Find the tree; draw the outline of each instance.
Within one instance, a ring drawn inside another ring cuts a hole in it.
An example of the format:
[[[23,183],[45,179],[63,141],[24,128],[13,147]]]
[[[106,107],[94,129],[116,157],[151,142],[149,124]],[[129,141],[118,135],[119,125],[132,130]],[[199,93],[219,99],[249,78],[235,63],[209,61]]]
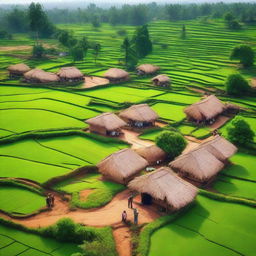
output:
[[[243,64],[244,67],[248,67],[253,66],[254,60],[254,52],[252,48],[250,46],[246,45],[239,45],[241,46],[236,46],[232,51],[230,57],[231,60],[236,59],[236,60],[240,60],[240,63]]]
[[[45,50],[42,44],[38,44],[34,45],[32,50],[32,54],[34,58],[42,58],[44,56],[45,52]]]
[[[137,59],[136,53],[128,38],[126,37],[124,40],[122,46],[121,44],[121,49],[125,50],[124,51],[125,57],[125,63],[126,67],[128,70],[132,70],[134,69],[138,62],[138,57]]]
[[[95,43],[92,48],[93,48],[93,52],[95,59],[95,64],[96,62],[98,57],[101,49],[101,45],[99,43]]]
[[[234,20],[234,17],[232,13],[229,12],[224,15],[224,19],[226,22],[230,22],[230,21]]]
[[[17,32],[22,33],[28,31],[28,19],[27,14],[25,11],[14,8],[11,12],[6,15],[6,20],[8,29],[14,32]]]
[[[227,138],[232,142],[235,144],[240,145],[244,145],[244,146],[249,143],[253,142],[253,139],[255,135],[254,133],[247,122],[241,117],[240,116],[236,116],[231,122],[231,123],[227,128]]]
[[[166,152],[171,159],[173,159],[177,156],[181,154],[185,147],[186,147],[187,143],[183,136],[180,133],[172,131],[164,131],[159,134],[156,139],[156,145]]]
[[[82,61],[84,58],[84,52],[83,48],[79,46],[76,46],[70,49],[72,50],[70,51],[73,58],[73,61]]]
[[[247,81],[239,74],[233,74],[229,76],[226,81],[226,90],[228,94],[237,96],[241,96],[246,93],[250,90],[250,87]]]
[[[92,21],[91,22],[94,28],[96,28],[100,27],[101,23],[100,25],[99,17],[95,15],[92,17]]]
[[[147,25],[143,25],[137,29],[134,36],[132,40],[133,45],[134,43],[136,53],[139,58],[142,58],[152,52],[152,42],[151,42],[148,30]]]
[[[184,25],[183,24],[181,34],[181,38],[184,39],[186,38],[186,26]]]

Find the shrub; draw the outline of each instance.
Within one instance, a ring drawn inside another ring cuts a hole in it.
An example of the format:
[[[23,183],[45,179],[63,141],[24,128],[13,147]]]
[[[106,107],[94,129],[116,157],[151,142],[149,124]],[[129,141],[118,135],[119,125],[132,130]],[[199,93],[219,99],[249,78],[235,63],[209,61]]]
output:
[[[177,156],[181,154],[181,153],[184,149],[186,147],[187,143],[183,136],[180,133],[172,131],[163,131],[165,132],[161,132],[156,138],[156,144],[167,153],[170,158],[173,159]]]
[[[228,94],[238,96],[242,96],[242,94],[247,93],[250,89],[250,87],[247,81],[239,74],[233,74],[229,76],[226,81],[226,90]]]
[[[45,53],[45,51],[44,47],[40,44],[37,44],[33,46],[32,54],[34,58],[42,58]]]
[[[241,117],[240,116],[236,116],[231,122],[231,124],[227,127],[227,131],[228,135],[227,136],[230,141],[238,145],[242,145],[246,146],[247,143],[253,142],[254,133],[247,122]]]
[[[232,51],[230,57],[231,60],[236,59],[241,61],[239,62],[245,66],[245,67],[249,67],[253,65],[254,61],[254,52],[252,48],[250,46],[246,45],[239,45],[241,46],[236,46]]]
[[[116,32],[119,36],[124,36],[128,33],[127,32],[125,29],[121,29]]]

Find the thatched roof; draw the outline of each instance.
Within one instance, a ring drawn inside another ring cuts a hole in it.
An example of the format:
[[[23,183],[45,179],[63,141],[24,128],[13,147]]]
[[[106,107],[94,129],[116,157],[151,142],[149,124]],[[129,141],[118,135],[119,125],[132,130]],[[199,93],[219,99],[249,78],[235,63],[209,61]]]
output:
[[[59,77],[56,74],[39,69],[32,69],[24,74],[24,77],[28,80],[39,81],[37,82],[46,83],[55,82],[59,81]]]
[[[174,169],[180,171],[180,172],[188,174],[189,176],[201,181],[206,181],[210,179],[218,173],[224,166],[224,164],[205,148],[204,148],[199,147],[189,152],[178,157],[173,161],[169,163],[169,166]]]
[[[123,149],[119,151],[112,154],[104,159],[99,163],[98,162],[97,166],[102,174],[116,178],[118,180],[122,180],[136,174],[137,173],[145,168],[148,164],[148,162],[131,149]]]
[[[146,104],[139,104],[137,105],[133,105],[127,109],[124,110],[120,112],[119,116],[123,118],[124,118],[136,121],[147,122],[151,122],[155,121],[159,117],[157,113]]]
[[[170,82],[171,80],[167,75],[161,74],[159,75],[158,75],[151,79],[151,81],[159,80],[157,81],[161,82],[165,83],[166,82]]]
[[[195,103],[184,109],[184,111],[187,115],[187,116],[191,117],[196,120],[199,120],[210,119],[223,112],[226,108],[224,104],[214,95],[210,95],[204,99],[196,103]]]
[[[128,186],[130,189],[138,191],[138,192],[150,194],[154,198],[160,200],[164,200],[175,209],[179,209],[185,206],[193,201],[199,191],[196,187],[182,179],[169,168],[167,167],[161,167],[155,171],[148,174],[137,177],[128,184]]]
[[[160,160],[164,160],[165,159],[167,155],[166,154],[162,149],[155,145],[150,145],[152,146],[144,147],[143,147],[136,149],[136,152],[141,156],[147,160],[150,164],[155,163]]]
[[[93,125],[103,127],[107,130],[110,131],[115,130],[122,127],[126,125],[126,123],[116,115],[114,113],[106,112],[108,113],[104,113],[97,116],[89,119],[84,122],[88,123],[89,125]]]
[[[225,104],[226,109],[240,110],[241,108],[241,107],[235,104],[233,104],[228,102],[226,103]]]
[[[73,79],[80,78],[84,76],[82,72],[78,69],[75,67],[64,67],[60,69],[57,73],[57,74],[60,78],[69,79]]]
[[[30,67],[23,63],[19,63],[19,64],[12,65],[8,67],[8,71],[11,72],[13,72],[23,74],[29,71],[30,69]]]
[[[215,156],[218,160],[224,161],[226,160],[237,152],[237,147],[223,137],[219,136],[215,136],[214,139],[211,140],[201,144],[200,145],[199,147],[205,149]]]
[[[105,77],[111,80],[112,79],[124,79],[129,77],[129,73],[122,69],[116,68],[111,68],[109,69],[105,72],[104,77]]]
[[[143,64],[139,66],[138,65],[137,70],[140,70],[147,74],[149,74],[154,73],[160,69],[159,67],[151,64]]]

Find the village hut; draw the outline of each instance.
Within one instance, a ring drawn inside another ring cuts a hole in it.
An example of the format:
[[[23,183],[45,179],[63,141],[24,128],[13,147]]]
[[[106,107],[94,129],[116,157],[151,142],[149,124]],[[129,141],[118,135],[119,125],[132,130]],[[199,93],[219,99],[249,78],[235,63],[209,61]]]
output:
[[[225,104],[226,109],[224,113],[229,114],[236,114],[240,112],[241,108],[241,107],[235,104],[229,103],[230,102],[226,103]]]
[[[8,67],[9,75],[11,78],[13,77],[17,77],[24,76],[22,75],[30,70],[30,67],[23,63],[19,63],[19,64],[12,65]]]
[[[136,105],[133,105],[127,109],[124,110],[120,112],[119,116],[125,120],[128,124],[129,126],[133,127],[142,128],[147,127],[154,126],[155,121],[157,120],[159,116],[158,115],[155,111],[148,106],[148,104],[140,104]]]
[[[222,162],[204,147],[199,147],[195,149],[190,151],[189,152],[178,157],[173,161],[169,163],[169,166],[179,174],[180,176],[189,180],[197,182],[201,184],[205,184],[211,182],[215,177],[222,169],[224,167],[224,163]]]
[[[149,145],[151,146],[143,147],[136,149],[136,152],[145,159],[150,163],[148,164],[158,164],[162,162],[166,159],[167,155],[163,150],[156,145]]]
[[[171,83],[171,79],[168,76],[161,74],[159,75],[158,75],[151,79],[151,81],[152,81],[154,85],[164,87],[169,87]]]
[[[111,83],[116,83],[123,82],[129,80],[129,73],[122,69],[116,68],[111,68],[105,72],[104,77],[108,79]]]
[[[224,112],[226,110],[226,106],[214,95],[211,95],[198,102],[191,105],[184,109],[184,111],[186,115],[188,120],[193,121],[197,123],[207,123],[211,124],[215,121],[217,116]]]
[[[32,69],[24,74],[25,81],[31,83],[52,83],[57,82],[59,81],[59,77],[56,74],[39,69]]]
[[[141,193],[141,200],[142,204],[150,204],[154,203],[163,207],[171,211],[176,211],[184,207],[192,202],[195,198],[199,190],[193,185],[186,181],[181,178],[168,167],[162,167],[148,174],[137,177],[128,184],[128,187],[131,189]]]
[[[125,122],[116,115],[113,113],[106,112],[108,113],[104,113],[97,116],[89,119],[85,121],[88,125],[89,123],[89,130],[92,132],[98,133],[104,135],[115,136],[119,136],[121,132],[121,128],[125,126],[126,124]]]
[[[136,68],[138,76],[139,75],[149,75],[154,74],[159,70],[161,69],[157,66],[150,64],[143,64],[141,65]]]
[[[103,173],[103,176],[109,179],[122,184],[126,184],[148,165],[148,162],[134,151],[131,149],[127,148],[114,153],[102,160],[101,162],[97,164],[98,169],[99,167],[99,172]]]
[[[82,81],[84,79],[84,75],[83,74],[80,70],[75,67],[62,67],[57,73],[57,74],[59,77],[61,82],[75,82]]]
[[[219,160],[223,162],[224,163],[226,163],[230,157],[234,155],[237,151],[238,150],[237,147],[223,137],[218,135],[209,141],[200,144],[199,148],[203,148],[205,149],[213,155]]]

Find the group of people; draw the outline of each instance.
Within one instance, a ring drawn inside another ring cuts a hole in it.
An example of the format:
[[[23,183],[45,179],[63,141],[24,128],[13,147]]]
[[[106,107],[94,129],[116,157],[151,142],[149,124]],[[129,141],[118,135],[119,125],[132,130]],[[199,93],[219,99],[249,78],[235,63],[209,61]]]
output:
[[[128,208],[133,209],[134,223],[136,226],[138,223],[138,219],[139,213],[137,209],[135,208],[133,208],[133,200],[134,196],[132,194],[130,197],[129,195],[128,202]],[[127,223],[127,212],[124,210],[122,213],[122,221],[123,223]]]
[[[48,208],[52,208],[54,205],[54,201],[55,199],[53,194],[49,193],[48,192],[46,199],[46,203]]]

